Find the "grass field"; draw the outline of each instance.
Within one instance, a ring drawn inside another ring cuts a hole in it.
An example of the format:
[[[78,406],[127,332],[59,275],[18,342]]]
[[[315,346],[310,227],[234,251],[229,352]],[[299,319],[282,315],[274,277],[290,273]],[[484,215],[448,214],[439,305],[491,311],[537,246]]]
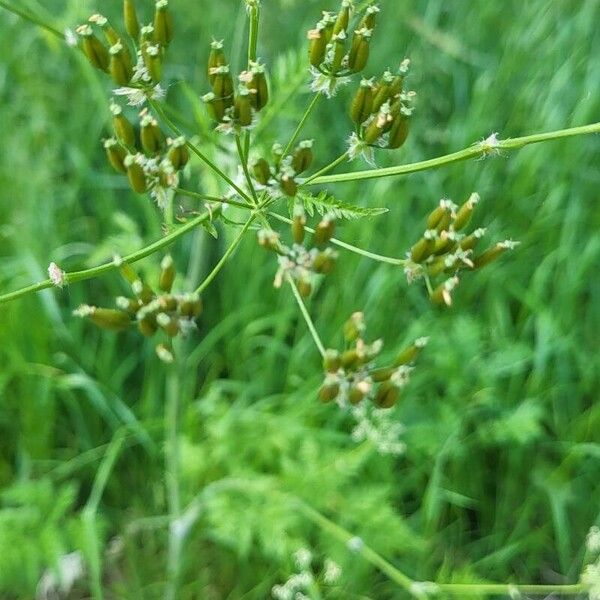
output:
[[[364,310],[372,338],[384,337],[388,353],[419,336],[431,337],[393,418],[404,425],[402,456],[382,456],[370,442],[353,442],[349,417],[316,399],[322,378],[321,359],[289,289],[274,290],[275,260],[249,235],[203,296],[205,309],[197,332],[177,349],[186,360],[166,369],[139,335],[105,333],[70,315],[82,301],[108,305],[126,288],[116,273],[0,305],[0,599],[33,599],[44,571],[56,569],[61,556],[80,550],[86,569],[68,598],[263,599],[295,572],[294,551],[310,548],[315,582],[305,593],[311,598],[409,598],[409,592],[350,543],[337,525],[418,582],[576,584],[586,560],[585,537],[591,526],[600,524],[600,203],[600,137],[594,135],[535,144],[518,151],[401,177],[333,185],[336,197],[352,203],[390,208],[384,216],[340,223],[336,236],[383,255],[401,257],[422,234],[425,216],[443,196],[460,203],[476,190],[482,197],[475,224],[489,226],[490,239],[515,238],[522,245],[479,274],[464,277],[448,311],[433,307],[421,285],[407,285],[403,269],[344,252],[335,270],[307,303],[324,343],[338,345],[342,323],[356,310]],[[500,140],[600,121],[600,3],[596,1],[381,0],[383,13],[368,69],[376,73],[410,55],[413,66],[409,85],[419,93],[410,139],[401,150],[377,157],[378,167],[413,162],[459,150],[497,131]],[[109,129],[108,83],[65,43],[0,9],[0,294],[45,278],[50,260],[69,270],[82,269],[138,249],[161,235],[161,214],[146,196],[137,196],[107,164],[100,142]],[[311,98],[306,82],[306,35],[323,8],[337,10],[334,0],[264,0],[259,53],[270,67],[273,97],[257,142],[264,149],[289,137]],[[206,92],[205,65],[210,39],[225,38],[234,63],[245,61],[246,19],[242,1],[178,2],[174,5],[177,35],[170,50],[168,97],[189,133],[205,131],[208,122],[197,97]],[[344,89],[334,100],[321,102],[302,135],[315,138],[316,161],[323,166],[342,153],[351,125],[346,113],[352,90]],[[218,260],[237,231],[220,227],[217,241],[200,228],[174,245],[181,289],[192,289]],[[86,0],[13,0],[62,29],[83,22],[98,5]],[[188,187],[217,193],[215,178],[195,161]],[[324,583],[327,559],[341,565],[336,583]],[[148,258],[139,267],[149,279],[157,277],[159,261]],[[182,449],[178,470],[169,449],[174,438]],[[118,15],[121,3],[113,0],[100,7],[108,15]],[[339,171],[369,168],[357,161]],[[169,516],[180,505],[175,531]],[[226,156],[214,155],[228,169]]]

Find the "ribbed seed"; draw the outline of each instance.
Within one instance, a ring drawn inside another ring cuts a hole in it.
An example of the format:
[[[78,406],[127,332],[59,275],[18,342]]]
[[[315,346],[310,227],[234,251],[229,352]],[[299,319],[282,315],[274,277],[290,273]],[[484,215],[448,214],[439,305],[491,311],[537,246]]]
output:
[[[123,15],[125,28],[129,36],[133,39],[137,41],[139,36],[140,31],[139,22],[137,16],[134,0],[124,0],[123,7]]]
[[[158,0],[155,5],[154,26],[155,40],[164,46],[168,46],[173,37],[173,19],[168,7],[168,0]]]
[[[110,163],[116,171],[123,173],[127,173],[127,169],[124,164],[124,161],[127,154],[126,150],[118,144],[117,140],[113,138],[110,138],[104,141],[104,147],[106,151],[108,159]]]
[[[373,79],[362,79],[359,87],[352,101],[350,109],[350,117],[355,124],[360,125],[365,121],[366,121],[373,111]]]

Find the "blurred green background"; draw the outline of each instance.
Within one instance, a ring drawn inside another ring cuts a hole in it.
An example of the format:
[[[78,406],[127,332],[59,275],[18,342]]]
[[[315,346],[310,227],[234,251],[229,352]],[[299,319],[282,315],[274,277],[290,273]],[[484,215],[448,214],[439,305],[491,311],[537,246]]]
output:
[[[534,145],[512,154],[388,180],[340,185],[334,192],[343,201],[390,208],[383,217],[340,225],[338,237],[382,254],[401,257],[422,232],[425,216],[442,196],[461,202],[474,190],[482,195],[476,224],[489,226],[490,239],[514,238],[523,244],[492,267],[461,281],[452,310],[440,311],[430,305],[420,285],[407,286],[402,270],[348,254],[308,304],[325,343],[338,346],[340,327],[353,310],[365,310],[371,337],[384,337],[387,351],[424,334],[431,341],[393,418],[405,424],[406,452],[400,457],[381,456],[371,444],[351,441],[352,420],[315,399],[321,376],[320,359],[288,289],[273,290],[274,261],[250,235],[207,292],[199,333],[187,343],[185,368],[177,374],[159,364],[152,346],[135,334],[104,333],[70,316],[81,301],[108,305],[127,289],[116,273],[0,306],[0,598],[32,599],[43,571],[56,567],[60,556],[80,550],[87,559],[87,573],[69,596],[87,598],[97,561],[102,561],[102,587],[107,598],[162,598],[165,590],[168,537],[163,421],[165,404],[176,395],[182,404],[182,504],[194,506],[181,555],[181,599],[265,598],[294,571],[293,551],[305,546],[315,551],[315,575],[327,557],[343,567],[338,584],[320,586],[322,598],[405,598],[405,591],[303,515],[284,493],[296,496],[361,539],[418,580],[564,583],[578,581],[586,531],[600,520],[600,277],[599,138],[590,136]],[[410,55],[413,65],[409,86],[419,93],[410,142],[400,151],[378,157],[378,166],[416,161],[461,149],[497,131],[501,139],[600,121],[600,3],[596,1],[382,0],[383,17],[375,35],[369,72],[374,74]],[[161,235],[161,216],[148,198],[134,195],[107,164],[99,140],[107,134],[109,84],[64,44],[0,9],[0,290],[8,291],[43,278],[50,260],[68,270],[84,268],[140,247]],[[264,147],[287,139],[310,98],[306,85],[305,31],[316,23],[321,9],[337,9],[334,0],[264,0],[259,53],[271,68],[274,104],[282,107],[262,133]],[[245,50],[245,14],[241,1],[173,2],[177,31],[166,74],[169,81],[188,80],[189,88],[174,84],[168,91],[190,134],[207,127],[196,98],[207,91],[204,68],[210,38],[225,38],[234,63],[240,64]],[[351,126],[346,112],[351,89],[319,107],[304,133],[316,139],[317,160],[324,165],[341,153]],[[225,230],[216,242],[203,229],[178,242],[173,250],[181,273],[180,289],[190,289],[217,262],[233,232]],[[73,27],[99,8],[110,17],[119,14],[120,1],[13,0],[61,27]],[[103,475],[109,476],[92,526],[83,507]],[[196,163],[188,187],[215,191],[215,181]],[[148,277],[157,276],[157,256],[141,264]],[[115,449],[113,469],[104,458]]]

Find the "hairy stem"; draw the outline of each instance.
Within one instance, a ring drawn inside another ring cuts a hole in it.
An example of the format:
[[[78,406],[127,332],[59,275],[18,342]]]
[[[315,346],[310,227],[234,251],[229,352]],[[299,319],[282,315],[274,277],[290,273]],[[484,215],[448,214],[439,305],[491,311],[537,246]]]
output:
[[[392,167],[325,176],[321,171],[305,181],[302,185],[316,185],[364,180],[391,176],[404,175],[415,172],[436,168],[469,159],[485,156],[504,150],[515,150],[531,144],[569,137],[600,133],[600,122],[593,124],[515,138],[498,141],[494,143],[490,141],[479,142],[463,150],[436,158],[409,164]]]
[[[246,222],[236,237],[225,252],[223,256],[214,268],[198,287],[195,293],[200,293],[208,287],[233,253],[250,227],[257,215],[255,212]]]
[[[321,355],[325,356],[325,348],[323,344],[302,298],[298,290],[296,285],[290,276],[288,275],[287,279],[292,289],[292,291],[305,321],[316,345]]]
[[[282,156],[284,157],[288,155],[292,147],[296,141],[312,112],[316,106],[320,97],[321,97],[321,93],[316,93],[306,110],[291,138],[285,148]]]
[[[184,224],[168,235],[135,252],[123,257],[123,262],[131,264],[136,262],[154,253],[171,244],[179,238],[203,223],[210,220],[221,212],[221,207],[217,206],[212,209],[212,211],[204,213]],[[67,273],[65,273],[65,283],[73,283],[93,278],[117,269],[118,265],[115,260],[89,269]],[[54,287],[54,283],[49,278],[43,281],[0,296],[0,305],[23,296],[49,288]]]
[[[345,249],[349,251],[383,263],[399,266],[403,266],[407,263],[407,259],[400,259],[386,256],[374,253],[355,246],[335,238],[331,238],[330,242],[335,245]],[[277,220],[289,224],[293,224],[292,220],[277,213],[269,211],[268,214]],[[310,233],[315,233],[315,230],[305,225],[304,229]]]

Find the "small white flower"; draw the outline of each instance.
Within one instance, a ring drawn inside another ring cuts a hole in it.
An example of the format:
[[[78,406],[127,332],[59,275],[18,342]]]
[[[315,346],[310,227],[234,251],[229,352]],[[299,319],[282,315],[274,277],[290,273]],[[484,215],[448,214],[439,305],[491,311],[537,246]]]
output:
[[[294,560],[296,565],[298,569],[303,570],[307,569],[310,567],[312,560],[312,554],[310,550],[306,548],[301,548],[294,553]]]
[[[113,94],[117,96],[124,96],[127,100],[128,105],[133,106],[140,106],[144,104],[149,97],[154,100],[160,100],[164,98],[165,92],[163,88],[157,83],[149,94],[145,89],[134,88],[125,86],[113,90]]]
[[[62,288],[66,283],[66,274],[63,270],[59,268],[57,264],[53,262],[51,262],[47,269],[49,277],[53,284],[58,287]]]
[[[310,70],[312,80],[310,85],[312,91],[316,93],[323,93],[328,98],[335,96],[339,88],[340,87],[347,84],[351,81],[351,77],[336,77],[324,74],[312,66]]]
[[[589,531],[586,538],[586,547],[589,553],[600,553],[600,529],[596,526],[592,526]]]
[[[324,571],[323,578],[326,584],[333,584],[338,581],[342,573],[341,567],[334,561],[330,559],[326,559],[324,565]]]
[[[353,552],[358,552],[364,547],[364,543],[362,539],[362,538],[355,536],[348,540],[347,545],[348,549]]]
[[[65,43],[70,47],[76,47],[78,43],[78,41],[77,37],[75,33],[72,29],[68,28],[67,27],[64,31],[64,35]]]
[[[73,552],[60,557],[55,570],[49,570],[45,571],[37,586],[36,594],[36,598],[40,600],[47,600],[58,597],[65,597],[69,594],[75,583],[79,579],[84,575],[85,568],[82,554],[79,552]]]
[[[498,138],[498,132],[493,132],[486,138],[476,143],[478,147],[482,154],[482,158],[492,155],[496,155],[500,154],[500,141]]]
[[[375,167],[374,154],[373,148],[360,138],[354,131],[349,137],[347,141],[348,147],[348,154],[349,160],[354,160],[357,156],[362,156],[365,161],[371,166]]]
[[[586,566],[581,576],[581,581],[588,589],[590,600],[600,600],[600,561]]]

